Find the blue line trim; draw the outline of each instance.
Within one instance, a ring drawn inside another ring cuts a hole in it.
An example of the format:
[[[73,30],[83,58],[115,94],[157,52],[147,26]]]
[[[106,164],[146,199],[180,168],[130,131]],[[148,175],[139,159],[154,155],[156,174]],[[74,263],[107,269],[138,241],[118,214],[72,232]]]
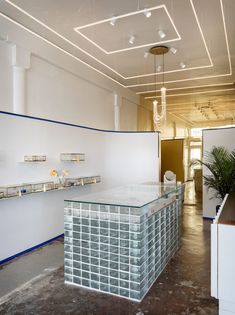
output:
[[[214,220],[215,217],[207,217],[203,216],[203,219],[208,220]]]
[[[52,123],[74,127],[86,129],[95,131],[113,133],[138,133],[136,134],[143,133],[161,133],[158,131],[122,131],[108,130],[95,128],[84,126],[79,125],[71,123],[64,122],[60,121],[54,120],[38,117],[26,115],[18,114],[10,112],[2,111],[0,111],[0,114],[8,115],[13,116],[29,119],[30,119],[47,122]]]
[[[228,129],[234,129],[235,127],[235,126],[231,126],[229,127],[223,126],[225,127],[217,128],[219,127],[215,128],[207,128],[202,130],[202,134],[204,131],[210,131],[219,130],[223,129],[221,130]]]
[[[7,262],[8,261],[13,260],[13,259],[25,254],[26,253],[32,251],[49,243],[57,239],[62,237],[63,235],[64,237],[64,233],[62,234],[61,234],[55,237],[44,242],[30,248],[18,253],[7,258],[0,261],[0,265]]]

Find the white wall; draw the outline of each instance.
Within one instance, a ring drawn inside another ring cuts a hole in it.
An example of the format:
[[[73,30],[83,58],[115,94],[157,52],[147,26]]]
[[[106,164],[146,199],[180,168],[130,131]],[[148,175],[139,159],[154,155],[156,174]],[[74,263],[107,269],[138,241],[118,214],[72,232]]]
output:
[[[235,149],[235,128],[220,128],[216,129],[209,129],[203,130],[202,136],[203,148],[203,158],[205,154],[205,152],[210,152],[214,145],[215,146],[223,146],[229,150],[231,151]],[[220,204],[222,202],[221,201],[213,197],[213,193],[212,191],[208,191],[205,185],[203,185],[203,216],[205,217],[214,218],[216,214],[216,205]],[[209,174],[208,170],[204,167],[203,168],[203,175],[207,175]]]
[[[0,113],[0,134],[5,136],[6,141],[2,141],[0,152],[0,185],[34,182],[45,180],[51,180],[49,173],[52,169],[60,170],[67,169],[70,177],[83,176],[101,175],[102,183],[83,187],[76,187],[65,190],[47,192],[0,200],[0,261],[63,233],[63,217],[64,199],[75,197],[80,194],[123,185],[140,183],[148,181],[158,181],[159,177],[158,170],[159,161],[158,156],[158,133],[142,133],[106,132],[65,125],[13,115]],[[60,162],[60,152],[78,152],[85,153],[85,162],[78,163]],[[40,163],[23,163],[23,157],[28,154],[47,154],[47,161]]]
[[[121,124],[122,130],[137,130],[137,104],[139,104],[139,97],[133,92],[92,69],[46,42],[16,25],[2,16],[0,16],[0,36],[2,33],[8,36],[8,43],[0,42],[0,76],[1,82],[4,82],[0,88],[0,110],[13,111],[12,96],[12,74],[13,70],[11,64],[11,46],[14,44],[31,53],[30,68],[26,70],[26,98],[25,102],[26,114],[38,116],[52,119],[56,119],[102,129],[114,129],[114,114],[113,93],[118,94],[120,100],[123,100],[122,107]],[[72,53],[77,54],[73,49]]]

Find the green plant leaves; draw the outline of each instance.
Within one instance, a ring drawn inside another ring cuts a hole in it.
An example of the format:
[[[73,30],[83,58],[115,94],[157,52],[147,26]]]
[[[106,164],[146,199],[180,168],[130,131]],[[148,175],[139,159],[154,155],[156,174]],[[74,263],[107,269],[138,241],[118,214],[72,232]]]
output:
[[[224,198],[226,194],[235,191],[235,150],[229,152],[226,148],[222,146],[217,146],[219,147],[214,146],[210,152],[206,152],[205,156],[203,161],[199,160],[196,161],[205,167],[209,170],[211,174],[203,176],[204,180],[204,184],[206,185],[208,189],[211,189],[215,191],[215,197],[222,199]]]

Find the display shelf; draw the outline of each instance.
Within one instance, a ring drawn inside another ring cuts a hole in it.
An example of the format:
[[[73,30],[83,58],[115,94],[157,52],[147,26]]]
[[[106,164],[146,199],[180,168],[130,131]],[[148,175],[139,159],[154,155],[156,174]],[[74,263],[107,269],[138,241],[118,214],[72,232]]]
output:
[[[65,282],[68,283],[137,301],[141,301],[179,247],[180,243],[181,198],[180,191],[181,187],[166,187],[137,185],[133,187],[126,187],[88,195],[66,201],[64,217],[65,240],[64,238]]]
[[[24,162],[45,162],[46,160],[46,155],[25,155],[24,158]]]
[[[61,153],[60,156],[60,160],[64,162],[80,162],[85,161],[85,154],[83,153]]]
[[[56,183],[53,181],[49,181],[29,183],[25,183],[13,185],[0,186],[0,199],[6,199],[14,197],[20,197],[27,194],[31,194],[35,193],[46,192],[54,190],[61,190],[73,187],[86,185],[89,184],[93,184],[101,182],[101,176],[89,176],[91,177],[86,177],[66,178],[64,182],[65,183]]]

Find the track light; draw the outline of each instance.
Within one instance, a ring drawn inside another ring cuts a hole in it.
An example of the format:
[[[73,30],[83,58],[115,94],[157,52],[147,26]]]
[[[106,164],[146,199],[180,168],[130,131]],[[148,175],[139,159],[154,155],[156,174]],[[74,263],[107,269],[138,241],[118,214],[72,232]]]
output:
[[[115,26],[116,22],[116,18],[114,16],[110,21],[110,25],[113,26]]]
[[[177,49],[173,47],[171,47],[170,50],[173,54],[176,54],[177,53]]]
[[[131,44],[134,44],[135,38],[135,37],[136,36],[132,35],[129,40],[130,45]]]
[[[152,14],[151,11],[150,11],[147,9],[145,9],[144,12],[145,17],[147,18],[151,17]]]
[[[159,65],[156,67],[156,71],[159,72],[160,72],[162,68],[161,65]]]
[[[145,52],[144,54],[144,58],[147,59],[149,55],[149,52]]]
[[[182,69],[186,68],[186,64],[184,62],[180,62],[180,64],[179,64]]]
[[[159,30],[158,33],[161,39],[165,38],[166,34],[161,30]]]

